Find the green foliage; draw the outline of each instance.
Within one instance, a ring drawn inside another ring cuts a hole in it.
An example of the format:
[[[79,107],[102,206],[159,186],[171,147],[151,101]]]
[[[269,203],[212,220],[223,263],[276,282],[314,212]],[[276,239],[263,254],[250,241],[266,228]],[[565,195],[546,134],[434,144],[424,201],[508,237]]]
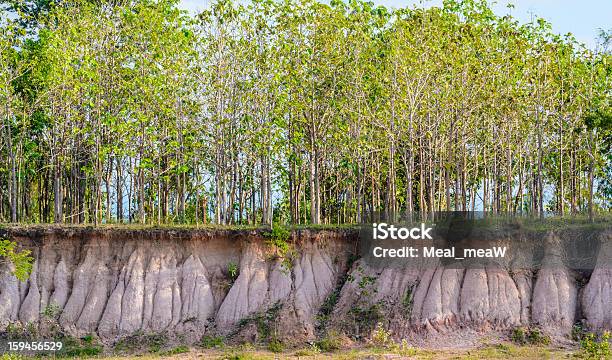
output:
[[[219,348],[220,348],[224,347],[225,343],[224,342],[224,338],[220,336],[212,336],[206,335],[204,336],[203,336],[200,342],[200,346],[206,349]]]
[[[33,263],[34,259],[31,255],[31,250],[16,251],[16,243],[9,240],[0,238],[0,261],[3,259],[7,260],[14,265],[14,274],[19,280],[24,281],[28,278],[32,270]]]
[[[511,339],[514,342],[520,345],[524,345],[528,344],[535,345],[549,345],[551,341],[550,336],[543,334],[541,330],[537,328],[526,328],[518,327],[512,330]]]
[[[4,354],[0,355],[0,360],[23,360],[27,359],[27,357],[23,355],[21,355],[17,353],[7,353],[9,354]]]
[[[257,358],[251,354],[247,353],[237,353],[233,352],[231,353],[227,353],[222,356],[223,359],[228,360],[254,360]]]
[[[165,351],[160,355],[165,356],[169,356],[176,355],[180,354],[187,353],[190,351],[189,347],[185,345],[180,345],[178,346],[173,348],[169,350]]]
[[[134,334],[120,339],[114,346],[114,351],[121,353],[130,353],[139,350],[144,350],[150,353],[159,353],[163,347],[165,347],[168,343],[168,339],[166,335],[162,334],[145,334],[141,332],[138,332]]]
[[[444,1],[442,6],[390,9],[363,1],[257,1],[247,5],[231,0],[214,1],[195,17],[179,10],[176,1],[69,1],[53,6],[50,0],[3,1],[15,12],[0,24],[0,181],[1,193],[0,222],[196,224],[241,225],[359,223],[374,212],[428,212],[434,209],[468,209],[471,203],[483,202],[483,211],[523,213],[605,213],[612,205],[611,106],[609,33],[601,32],[602,47],[591,51],[571,37],[552,33],[552,25],[540,18],[523,25],[511,16],[498,16],[486,1]],[[288,269],[291,250],[286,241],[270,240]]]
[[[572,328],[571,336],[572,340],[577,341],[581,341],[586,333],[586,332],[581,323],[576,323]]]
[[[529,343],[536,345],[549,345],[551,341],[550,337],[547,335],[543,334],[540,329],[535,328],[531,328],[528,334],[528,339]]]
[[[276,248],[280,252],[281,256],[289,252],[290,248],[289,240],[290,240],[291,233],[288,229],[281,225],[277,224],[273,224],[270,232],[263,233],[267,240],[268,244]]]
[[[57,305],[57,304],[53,303],[46,306],[41,314],[42,316],[51,320],[57,320],[62,312],[62,308]]]
[[[374,346],[388,348],[392,348],[396,343],[393,341],[391,333],[383,327],[383,325],[380,321],[376,326],[376,327],[372,333],[371,338],[371,344]]]
[[[518,327],[514,329],[513,328],[511,336],[511,340],[515,343],[522,345],[527,343],[527,330],[521,327]]]
[[[339,299],[340,291],[339,289],[336,289],[330,293],[326,298],[321,306],[317,315],[317,319],[320,327],[324,327],[325,323],[329,320],[329,317],[334,309]]]
[[[285,347],[283,343],[279,339],[273,338],[268,342],[267,349],[270,351],[274,353],[280,353],[284,351]]]
[[[33,323],[28,323],[24,324],[20,322],[9,322],[6,327],[5,332],[8,339],[23,339],[34,340],[39,337],[39,332],[37,326]]]
[[[90,357],[99,355],[102,353],[103,349],[102,345],[99,344],[96,339],[93,335],[88,335],[84,337],[79,339],[71,337],[65,337],[60,340],[64,343],[62,349],[56,355],[59,357]]]
[[[604,332],[598,340],[596,335],[592,333],[585,334],[580,342],[582,350],[588,359],[608,359],[612,357],[612,352],[610,348],[610,332]]]
[[[324,352],[332,352],[341,349],[342,345],[342,341],[340,336],[335,330],[330,330],[322,339],[318,340],[315,344],[317,348]]]
[[[302,349],[297,350],[293,355],[297,357],[310,357],[318,355],[321,351],[321,349],[314,343],[309,346],[309,347]]]
[[[237,264],[232,262],[230,262],[229,264],[228,262],[227,269],[228,273],[232,282],[238,277],[239,269]]]
[[[410,286],[412,287],[408,287],[404,296],[402,299],[402,305],[407,315],[410,315],[412,310],[413,302],[413,291],[414,287]]]
[[[355,335],[368,334],[380,321],[384,319],[385,315],[383,311],[381,302],[369,305],[365,304],[361,306],[354,306],[349,312],[347,321],[351,322],[349,327],[353,329],[357,332]]]
[[[283,266],[288,270],[292,267],[292,262],[295,250],[293,246],[290,242],[291,234],[290,230],[281,225],[277,224],[273,224],[270,232],[263,233],[267,240],[266,239],[267,244],[273,248],[277,257],[282,258],[283,262]]]
[[[257,328],[259,334],[263,340],[269,341],[275,338],[276,334],[275,333],[276,329],[275,328],[282,305],[281,303],[276,303],[271,307],[264,312],[259,312],[252,315],[239,321],[238,326],[240,328],[242,328],[249,324],[255,324]]]

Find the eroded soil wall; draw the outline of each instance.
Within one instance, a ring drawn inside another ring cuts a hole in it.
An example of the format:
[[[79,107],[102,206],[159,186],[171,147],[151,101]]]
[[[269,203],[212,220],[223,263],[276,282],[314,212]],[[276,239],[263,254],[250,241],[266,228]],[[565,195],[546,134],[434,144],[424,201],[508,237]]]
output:
[[[534,326],[566,336],[577,322],[592,330],[612,330],[612,270],[607,266],[596,267],[594,271],[580,272],[558,265],[536,271],[519,271],[496,267],[469,269],[450,269],[436,264],[419,267],[372,268],[356,256],[359,234],[351,230],[300,230],[291,235],[294,250],[290,260],[284,259],[267,243],[264,231],[184,230],[102,230],[82,228],[14,228],[7,231],[11,239],[32,250],[35,260],[33,273],[28,281],[19,283],[5,263],[0,270],[0,332],[12,323],[40,325],[52,316],[64,331],[76,336],[94,333],[108,343],[132,333],[177,332],[194,341],[206,333],[230,335],[256,342],[266,336],[257,322],[272,323],[275,336],[289,343],[306,342],[331,329],[359,339],[367,335],[377,323],[381,323],[397,337],[408,337],[451,334],[455,329],[471,329],[477,332],[510,330],[519,326]],[[601,256],[612,257],[611,230],[605,230],[598,235],[602,242]],[[550,231],[541,240],[552,243],[549,257],[553,262],[556,254],[553,246],[560,236]]]

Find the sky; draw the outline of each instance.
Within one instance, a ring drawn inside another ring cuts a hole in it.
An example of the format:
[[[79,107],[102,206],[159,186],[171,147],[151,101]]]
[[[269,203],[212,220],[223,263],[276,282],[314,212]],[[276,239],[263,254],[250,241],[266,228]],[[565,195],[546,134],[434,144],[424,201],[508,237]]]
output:
[[[555,33],[562,34],[572,33],[578,41],[585,43],[589,48],[595,48],[598,29],[612,30],[612,0],[513,0],[514,8],[510,10],[506,7],[508,0],[499,0],[493,7],[497,15],[503,15],[509,12],[522,23],[528,22],[536,16],[544,18],[551,23]],[[430,0],[426,1],[412,0],[372,0],[377,4],[389,7],[422,6],[438,6],[442,5],[442,0]],[[210,0],[181,0],[181,7],[190,11],[197,11],[206,7]]]

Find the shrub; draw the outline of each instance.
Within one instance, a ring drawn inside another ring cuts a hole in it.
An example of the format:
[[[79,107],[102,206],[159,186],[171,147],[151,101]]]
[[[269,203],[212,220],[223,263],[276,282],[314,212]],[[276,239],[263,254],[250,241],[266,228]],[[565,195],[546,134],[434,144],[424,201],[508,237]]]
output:
[[[25,360],[26,358],[26,357],[20,354],[12,353],[8,353],[0,355],[0,360]]]
[[[125,337],[118,341],[115,345],[114,350],[120,352],[126,351],[127,352],[131,352],[136,350],[141,349],[145,350],[151,353],[158,353],[164,346],[168,341],[167,337],[162,334],[144,334],[140,332],[135,333],[135,334]]]
[[[327,296],[320,308],[316,318],[318,322],[317,326],[319,329],[323,329],[330,316],[333,310],[339,299],[339,295],[340,291],[339,289],[335,289],[331,294]]]
[[[225,360],[251,360],[255,357],[247,353],[229,353],[227,354],[223,354],[223,356],[221,358]]]
[[[0,238],[0,259],[3,258],[13,264],[14,268],[13,274],[21,281],[27,280],[32,270],[34,259],[31,255],[31,250],[16,251],[17,244],[7,239]]]
[[[340,337],[338,333],[334,331],[329,331],[325,337],[315,343],[316,347],[325,352],[331,352],[337,350],[341,348],[341,341]]]
[[[581,341],[584,335],[585,335],[585,331],[581,324],[579,323],[578,323],[573,326],[571,334],[572,340],[577,341]]]
[[[5,333],[8,339],[26,339],[35,340],[39,338],[37,326],[33,323],[29,322],[24,325],[24,324],[18,321],[14,322],[8,324],[5,330]]]
[[[238,276],[238,266],[236,263],[230,262],[228,265],[228,273],[233,283]]]
[[[515,343],[522,345],[526,344],[527,342],[526,330],[523,328],[519,327],[512,330],[511,340]]]
[[[191,350],[185,345],[180,345],[176,347],[164,352],[163,354],[164,356],[181,354],[186,353],[187,353]]]
[[[598,342],[596,334],[591,333],[585,334],[581,342],[581,347],[587,358],[592,359],[608,359],[612,357],[612,353],[610,349],[610,332],[604,332]]]
[[[268,344],[268,350],[274,353],[279,353],[283,351],[284,349],[284,344],[279,340],[275,338],[273,338]]]
[[[357,334],[369,335],[378,323],[386,317],[383,310],[383,303],[376,303],[371,305],[363,307],[356,305],[349,312],[349,316],[347,320],[353,323],[349,325],[351,329],[355,329]]]
[[[207,349],[215,348],[219,348],[224,346],[224,338],[219,336],[203,336],[200,342],[200,346]]]
[[[267,239],[267,244],[271,246],[275,249],[276,256],[283,259],[282,264],[286,269],[290,269],[292,265],[291,258],[293,257],[294,251],[292,244],[289,242],[291,234],[289,230],[282,226],[277,224],[273,224],[271,231],[264,234]]]
[[[540,329],[536,328],[527,329],[520,327],[514,329],[511,335],[511,340],[515,343],[522,345],[528,344],[535,345],[549,345],[551,340],[550,337],[542,333]]]
[[[415,348],[409,345],[407,340],[403,338],[400,344],[393,343],[389,348],[391,350],[395,353],[403,357],[416,356],[418,352]]]
[[[46,306],[41,314],[44,317],[51,320],[55,320],[58,319],[62,311],[61,307],[54,303],[53,303]]]
[[[57,354],[61,357],[88,357],[95,356],[101,354],[103,349],[102,346],[97,343],[92,335],[88,335],[80,339],[69,337],[62,339],[63,343],[63,349]]]
[[[316,344],[312,344],[307,348],[301,349],[296,351],[293,356],[300,357],[306,357],[315,356],[321,352],[321,350]]]
[[[549,336],[543,334],[539,329],[535,328],[534,329],[530,329],[528,336],[529,343],[533,344],[534,345],[549,345],[551,340]]]
[[[387,330],[383,327],[383,325],[380,321],[372,333],[371,340],[373,345],[375,346],[387,348],[391,347],[395,344],[391,336],[391,332]]]
[[[405,310],[407,315],[410,315],[412,311],[413,303],[413,292],[412,294],[413,289],[414,288],[410,287],[406,290],[406,292],[402,300],[402,304],[404,309]]]
[[[276,302],[272,307],[268,309],[264,312],[260,312],[253,314],[247,318],[242,319],[238,324],[238,328],[242,328],[249,324],[255,324],[258,332],[260,336],[264,339],[269,339],[273,333],[274,327],[279,315],[282,306],[280,302]]]

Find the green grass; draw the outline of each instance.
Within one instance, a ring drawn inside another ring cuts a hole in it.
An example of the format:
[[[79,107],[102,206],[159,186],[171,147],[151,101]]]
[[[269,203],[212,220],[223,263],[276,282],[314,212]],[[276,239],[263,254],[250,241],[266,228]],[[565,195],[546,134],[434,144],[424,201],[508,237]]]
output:
[[[0,229],[17,229],[32,230],[41,229],[45,230],[54,228],[67,230],[74,229],[118,230],[128,230],[132,231],[149,230],[200,230],[204,231],[209,230],[234,231],[254,231],[269,232],[271,227],[268,225],[239,225],[195,224],[140,224],[136,223],[124,224],[99,224],[95,226],[92,224],[60,224],[38,223],[34,224],[30,223],[0,223]],[[307,224],[305,225],[284,225],[283,227],[290,231],[301,230],[334,230],[336,229],[359,230],[359,224],[329,224],[311,225]]]
[[[521,360],[542,359],[575,359],[584,358],[582,353],[578,351],[572,351],[539,346],[519,346],[503,343],[486,345],[477,349],[439,350],[395,347],[396,348],[378,347],[344,349],[329,353],[324,353],[315,347],[293,350],[285,349],[282,353],[273,352],[263,347],[244,346],[226,347],[222,349],[191,350],[185,346],[179,346],[169,351],[155,354],[119,356],[112,357],[90,356],[83,354],[78,357],[82,358],[100,358],[112,360],[134,359],[143,360],[172,359],[201,358],[209,359],[248,360],[301,359],[338,359],[343,360],[372,359],[389,359],[406,358],[424,360],[434,359],[447,360],[468,360],[501,359]],[[17,355],[2,355],[0,360],[20,360],[24,358]],[[188,351],[189,355],[185,355]]]
[[[87,224],[64,224],[42,223],[0,223],[0,229],[8,229],[12,228],[31,229],[41,228],[46,229],[52,228],[71,229],[93,228],[98,229],[146,230],[249,230],[270,231],[271,226],[260,224],[255,225],[239,224],[222,225],[212,224],[182,224],[178,223],[156,224],[122,223],[108,223],[95,226],[91,223]],[[595,214],[593,222],[589,221],[588,216],[583,214],[546,217],[542,219],[530,216],[517,216],[509,218],[501,215],[488,215],[486,220],[475,220],[475,226],[482,226],[510,221],[520,224],[523,228],[531,230],[542,230],[572,228],[580,228],[595,229],[608,227],[612,219],[612,212]],[[283,224],[283,228],[289,230],[333,230],[337,229],[356,230],[360,229],[360,224],[303,224],[295,225]]]
[[[190,348],[188,346],[182,345],[180,345],[178,346],[168,350],[161,353],[162,356],[168,356],[181,354],[190,352]]]
[[[221,348],[225,346],[224,339],[223,337],[217,336],[210,336],[206,335],[204,336],[203,336],[200,342],[200,346],[205,349]]]

